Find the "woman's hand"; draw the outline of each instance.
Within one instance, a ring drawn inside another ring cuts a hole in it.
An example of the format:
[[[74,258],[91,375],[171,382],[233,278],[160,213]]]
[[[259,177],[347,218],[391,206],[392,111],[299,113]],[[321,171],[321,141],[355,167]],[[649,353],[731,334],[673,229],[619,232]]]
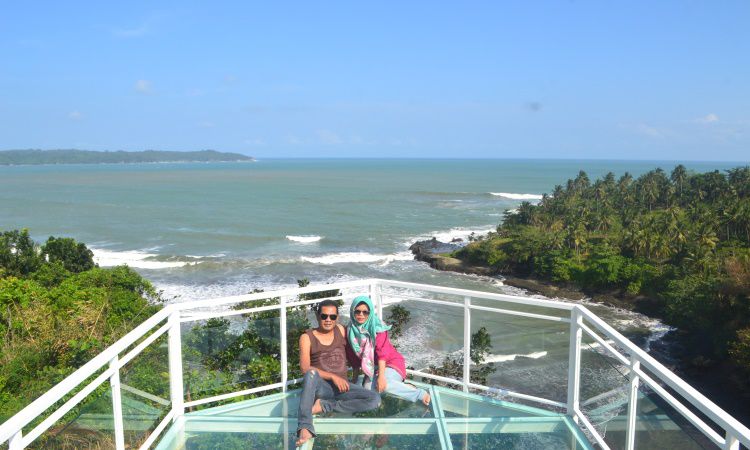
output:
[[[382,393],[383,392],[387,389],[387,381],[385,377],[383,376],[378,376],[377,387],[378,392]]]

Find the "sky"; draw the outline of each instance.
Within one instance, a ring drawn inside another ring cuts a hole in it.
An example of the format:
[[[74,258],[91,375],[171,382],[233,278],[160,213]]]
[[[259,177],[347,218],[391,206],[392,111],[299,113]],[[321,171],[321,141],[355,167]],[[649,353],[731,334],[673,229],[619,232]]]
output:
[[[0,15],[0,149],[177,150],[210,149],[266,157],[567,158],[750,161],[750,1],[511,1],[471,2],[180,2],[6,2]]]

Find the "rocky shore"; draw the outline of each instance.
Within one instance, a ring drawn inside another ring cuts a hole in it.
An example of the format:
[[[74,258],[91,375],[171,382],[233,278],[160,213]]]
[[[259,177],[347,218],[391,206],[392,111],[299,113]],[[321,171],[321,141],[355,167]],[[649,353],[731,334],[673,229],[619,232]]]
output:
[[[557,297],[575,300],[587,299],[613,307],[631,310],[651,316],[655,315],[658,305],[656,300],[641,296],[629,296],[620,291],[588,291],[572,285],[516,276],[512,274],[500,273],[495,269],[483,266],[472,265],[460,259],[450,256],[456,251],[462,248],[466,243],[460,240],[449,243],[442,242],[433,237],[432,239],[415,242],[410,248],[416,259],[427,263],[433,268],[437,270],[496,277],[501,277],[506,285],[524,289],[530,292],[553,298]]]

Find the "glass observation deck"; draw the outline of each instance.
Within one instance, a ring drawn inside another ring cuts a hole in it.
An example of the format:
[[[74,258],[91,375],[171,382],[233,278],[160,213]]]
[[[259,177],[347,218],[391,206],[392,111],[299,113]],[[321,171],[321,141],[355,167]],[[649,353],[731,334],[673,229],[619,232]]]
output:
[[[410,382],[429,391],[432,401],[429,407],[384,395],[379,409],[355,414],[328,413],[314,418],[317,435],[302,447],[309,449],[485,449],[516,448],[521,449],[750,448],[750,431],[587,309],[577,304],[386,280],[362,280],[168,305],[0,426],[0,449],[42,448],[143,449],[285,449],[294,448],[301,375],[298,366],[298,337],[303,330],[316,324],[309,306],[327,298],[342,302],[341,315],[346,316],[352,298],[363,294],[370,295],[380,316],[396,324],[394,343],[406,357]]]

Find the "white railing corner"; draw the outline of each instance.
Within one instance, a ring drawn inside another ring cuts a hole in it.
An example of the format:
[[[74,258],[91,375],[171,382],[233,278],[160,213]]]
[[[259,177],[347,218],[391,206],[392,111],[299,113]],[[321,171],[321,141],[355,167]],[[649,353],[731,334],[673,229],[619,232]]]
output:
[[[571,311],[570,330],[568,387],[567,398],[567,414],[571,416],[574,421],[578,424],[578,416],[580,396],[580,376],[581,354],[582,328],[583,318],[577,305]]]
[[[468,393],[470,384],[471,352],[471,297],[465,295],[464,300],[464,339],[463,362],[463,391]]]
[[[169,366],[170,388],[170,395],[172,406],[172,410],[174,414],[173,421],[175,421],[184,414],[184,397],[181,332],[180,309],[174,308],[171,312],[168,319],[170,325],[168,333],[168,352]]]

